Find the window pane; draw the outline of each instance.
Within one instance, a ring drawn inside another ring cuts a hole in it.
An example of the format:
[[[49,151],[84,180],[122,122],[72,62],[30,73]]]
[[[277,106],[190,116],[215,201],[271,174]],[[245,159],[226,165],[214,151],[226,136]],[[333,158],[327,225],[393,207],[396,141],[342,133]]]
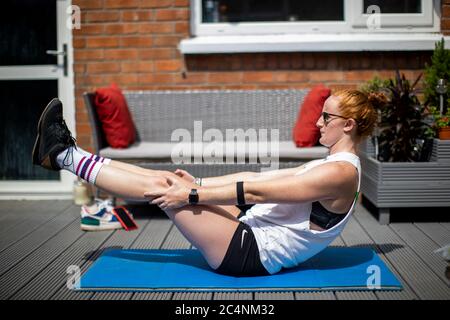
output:
[[[421,13],[422,11],[421,0],[364,0],[364,5],[365,13],[367,12],[367,8],[372,5],[377,5],[380,9],[382,14],[383,13]]]
[[[262,22],[297,21],[344,21],[344,9],[343,0],[323,0],[319,1],[305,0],[300,1],[296,0],[202,0],[202,4],[203,22],[209,23],[226,22]]]
[[[46,55],[46,50],[53,50],[57,49],[57,35],[56,31],[57,27],[56,16],[56,0],[7,0],[1,2],[0,17],[0,65],[27,65],[50,64],[56,64],[57,60],[55,56]]]
[[[51,171],[32,165],[32,161],[31,154],[37,130],[37,123],[40,115],[46,105],[52,98],[57,96],[57,80],[47,80],[15,81],[6,80],[0,82],[0,104],[2,108],[2,117],[0,117],[0,161],[0,180],[59,180],[59,173]]]

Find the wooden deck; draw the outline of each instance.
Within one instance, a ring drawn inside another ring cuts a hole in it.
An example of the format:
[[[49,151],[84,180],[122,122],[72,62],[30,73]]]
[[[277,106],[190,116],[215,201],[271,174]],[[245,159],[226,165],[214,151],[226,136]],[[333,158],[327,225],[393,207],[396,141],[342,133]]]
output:
[[[349,222],[341,237],[334,242],[333,246],[370,247],[375,249],[404,285],[404,290],[396,292],[382,291],[373,292],[341,291],[307,292],[232,293],[94,293],[69,291],[66,286],[68,275],[66,271],[69,265],[78,265],[83,273],[106,248],[131,248],[135,249],[152,248],[172,249],[179,248],[190,248],[190,245],[168,219],[158,214],[139,215],[136,217],[140,228],[132,232],[117,231],[111,232],[84,232],[80,230],[79,208],[68,201],[0,201],[0,299],[130,299],[134,300],[149,299],[218,300],[237,299],[252,300],[269,299],[308,300],[312,299],[341,300],[377,299],[381,300],[414,299],[433,299],[450,300],[450,287],[445,275],[446,263],[441,256],[432,252],[436,249],[450,243],[450,223],[395,223],[382,227],[363,206],[358,205],[355,215]]]

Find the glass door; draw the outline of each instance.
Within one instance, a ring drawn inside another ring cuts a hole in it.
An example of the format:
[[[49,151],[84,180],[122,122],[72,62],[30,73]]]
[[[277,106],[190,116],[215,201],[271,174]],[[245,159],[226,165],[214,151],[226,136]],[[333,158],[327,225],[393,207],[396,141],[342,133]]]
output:
[[[37,123],[41,112],[52,98],[59,97],[64,105],[64,116],[70,129],[74,131],[74,112],[73,79],[71,64],[71,28],[65,24],[70,17],[67,11],[70,5],[70,0],[7,0],[2,2],[0,13],[0,106],[1,110],[0,125],[0,198],[58,198],[70,196],[73,178],[68,173],[48,171],[32,164],[31,153],[36,135]]]

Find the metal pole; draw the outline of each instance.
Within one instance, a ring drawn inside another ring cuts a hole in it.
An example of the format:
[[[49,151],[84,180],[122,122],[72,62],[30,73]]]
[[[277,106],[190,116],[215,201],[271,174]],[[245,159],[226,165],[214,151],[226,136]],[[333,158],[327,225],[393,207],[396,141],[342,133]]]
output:
[[[443,115],[444,107],[444,94],[448,93],[447,92],[447,81],[444,79],[440,79],[439,78],[438,83],[436,86],[436,92],[439,94],[440,98],[440,113],[441,117]]]

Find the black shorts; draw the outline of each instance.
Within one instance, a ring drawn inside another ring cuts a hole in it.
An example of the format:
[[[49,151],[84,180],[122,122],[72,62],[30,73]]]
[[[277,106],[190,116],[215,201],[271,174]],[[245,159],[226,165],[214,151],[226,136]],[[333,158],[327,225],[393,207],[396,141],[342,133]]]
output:
[[[222,263],[215,271],[221,274],[235,276],[261,276],[270,275],[262,264],[260,259],[259,250],[253,232],[249,226],[242,222],[240,222],[237,229],[234,234]]]

